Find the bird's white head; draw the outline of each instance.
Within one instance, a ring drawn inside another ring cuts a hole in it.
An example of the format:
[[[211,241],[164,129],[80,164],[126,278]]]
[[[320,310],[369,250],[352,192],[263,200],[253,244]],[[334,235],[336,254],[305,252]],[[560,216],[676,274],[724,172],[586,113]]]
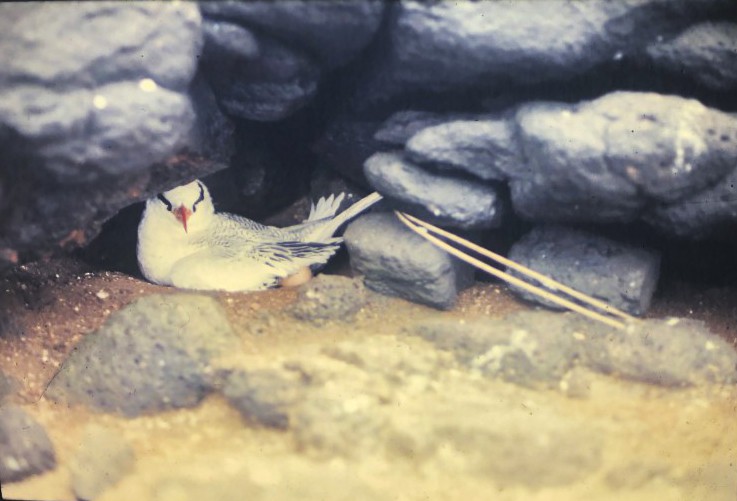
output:
[[[157,220],[172,228],[177,228],[185,233],[192,234],[206,229],[212,221],[214,213],[214,207],[207,187],[199,179],[190,183],[159,194],[147,201],[146,212],[156,216]]]

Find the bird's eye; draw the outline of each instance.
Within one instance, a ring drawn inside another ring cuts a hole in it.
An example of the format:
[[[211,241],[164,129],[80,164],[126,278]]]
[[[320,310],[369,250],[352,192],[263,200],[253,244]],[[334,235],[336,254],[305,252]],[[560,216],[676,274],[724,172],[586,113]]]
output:
[[[161,193],[160,192],[157,196],[157,197],[166,207],[168,211],[172,211],[173,207],[170,201]]]
[[[193,212],[196,212],[197,207],[197,204],[204,200],[204,188],[202,184],[198,182],[199,183],[197,183],[200,189],[199,197],[198,198],[194,203],[192,208]]]

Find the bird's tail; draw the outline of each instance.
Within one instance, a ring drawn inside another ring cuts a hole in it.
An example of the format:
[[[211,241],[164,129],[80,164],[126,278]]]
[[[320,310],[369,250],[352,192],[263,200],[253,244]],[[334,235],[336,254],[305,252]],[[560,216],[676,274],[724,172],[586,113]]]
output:
[[[316,204],[311,204],[310,212],[308,218],[304,222],[308,222],[326,218],[333,217],[339,208],[342,202],[345,197],[345,193],[341,193],[337,195],[332,194],[328,197],[321,197]]]
[[[344,211],[336,216],[315,228],[314,232],[310,234],[308,238],[315,241],[321,241],[332,236],[344,223],[360,214],[376,203],[384,198],[377,192],[373,192],[349,207]],[[336,198],[342,199],[342,195]]]

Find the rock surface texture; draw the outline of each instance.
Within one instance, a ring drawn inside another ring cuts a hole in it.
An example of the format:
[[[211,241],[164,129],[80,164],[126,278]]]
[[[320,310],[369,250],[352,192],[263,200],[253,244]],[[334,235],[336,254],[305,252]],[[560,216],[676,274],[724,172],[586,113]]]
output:
[[[405,227],[393,213],[368,214],[349,225],[345,233],[345,240],[351,259],[351,265],[358,272],[363,275],[366,286],[375,291],[396,296],[441,308],[450,308],[454,303],[459,290],[469,285],[473,275],[467,266],[451,257]]]
[[[363,109],[382,101],[419,92],[466,92],[491,87],[497,88],[566,80],[593,70],[596,66],[641,48],[664,33],[676,32],[700,17],[719,14],[728,4],[720,0],[701,2],[648,0],[634,4],[626,1],[573,3],[561,0],[514,2],[465,2],[461,4],[410,1],[392,5],[386,28],[388,33],[372,54],[373,58],[360,78],[361,84],[356,95],[357,107]]]
[[[436,224],[464,229],[486,229],[499,226],[502,215],[502,202],[494,187],[450,176],[432,174],[415,165],[400,154],[392,153],[377,153],[366,161],[364,170],[366,177],[373,187],[391,201],[398,209],[409,212]]]
[[[708,108],[695,100],[649,93],[616,92],[592,101],[569,105],[543,103],[524,105],[517,113],[516,120],[520,129],[521,148],[526,159],[522,172],[514,176],[510,184],[514,208],[524,218],[541,221],[562,221],[629,222],[646,212],[645,206],[654,204],[668,206],[716,183],[733,170],[737,153],[737,120],[729,114]]]
[[[733,0],[402,0],[227,0],[215,2],[0,3],[0,479],[5,498],[184,501],[197,499],[302,500],[567,499],[735,499],[737,480],[735,406],[737,399],[737,187],[737,3]],[[315,197],[346,192],[342,208],[376,190],[385,200],[351,222],[343,234],[348,256],[340,251],[308,284],[252,293],[191,293],[141,281],[135,251],[142,201],[197,177],[209,187],[216,209],[280,227],[303,222]],[[511,258],[640,317],[617,329],[523,300],[509,286],[481,275],[402,224],[393,211],[403,211]]]
[[[0,267],[87,245],[116,211],[184,181],[222,170],[207,179],[218,206],[259,220],[268,217],[308,194],[312,174],[329,167],[363,189],[380,191],[392,206],[453,230],[507,232],[521,219],[534,224],[648,224],[666,238],[710,239],[732,234],[737,216],[734,188],[737,142],[733,35],[737,16],[729,0],[655,0],[572,3],[565,0],[505,2],[407,2],[302,0],[165,4],[115,3],[80,4],[71,9],[39,4],[1,6],[0,145],[6,153],[0,163]],[[132,223],[136,212],[128,209],[109,225],[103,243]]]
[[[32,426],[28,414],[43,423],[57,450],[58,470],[2,485],[7,498],[26,498],[39,487],[76,494],[79,499],[162,499],[171,501],[216,495],[236,499],[244,495],[262,500],[318,498],[375,499],[418,493],[431,499],[452,498],[461,491],[470,500],[479,492],[534,492],[543,499],[582,492],[605,499],[628,493],[633,496],[729,499],[733,488],[734,399],[737,388],[737,354],[730,336],[732,308],[728,300],[719,315],[695,302],[691,315],[708,319],[709,324],[682,318],[640,320],[619,331],[574,314],[530,309],[496,284],[477,284],[464,292],[457,307],[448,312],[365,291],[358,314],[351,299],[330,309],[319,299],[333,294],[354,295],[356,279],[326,276],[300,290],[200,296],[175,291],[163,296],[151,285],[129,305],[110,296],[98,307],[120,307],[99,330],[89,332],[51,385],[58,403],[25,404],[19,432],[0,416],[0,460],[9,449],[28,458],[28,440],[17,442]],[[54,293],[66,288],[99,292],[101,279],[110,292],[127,283],[135,292],[140,286],[122,275],[114,277],[81,277],[76,284],[57,284]],[[42,306],[32,313],[35,324],[53,327],[63,311],[74,312],[75,303]],[[304,306],[317,317],[295,318],[294,308]],[[128,391],[99,390],[108,384]]]
[[[40,474],[56,467],[56,457],[54,448],[44,428],[35,420],[19,407],[8,405],[0,408],[0,482],[7,483],[21,480],[30,476]]]
[[[647,52],[654,63],[667,69],[675,75],[685,75],[711,90],[728,92],[737,89],[737,23],[729,22],[708,22],[694,25],[670,40],[653,43],[647,48]]]
[[[590,233],[557,226],[537,227],[510,248],[509,258],[574,289],[602,300],[615,307],[636,315],[643,315],[648,309],[659,278],[660,268],[660,257],[657,252],[616,242]],[[527,292],[512,288],[526,299],[542,303],[549,307],[556,306]]]
[[[47,390],[47,396],[55,400],[73,404],[83,404],[100,410],[117,412],[131,417],[167,409],[194,406],[209,392],[216,381],[217,357],[224,355],[238,344],[220,306],[211,297],[192,295],[150,295],[128,306],[111,317],[100,330],[84,339],[67,360]]]
[[[737,382],[737,353],[724,340],[710,332],[703,323],[685,319],[647,320],[634,324],[627,332],[585,322],[571,314],[557,315],[547,312],[532,312],[511,315],[501,322],[460,322],[453,320],[434,321],[419,325],[413,333],[450,352],[463,364],[491,378],[499,378],[519,385],[537,387],[559,387],[577,365],[606,374],[610,374],[641,382],[668,387],[682,387],[709,383],[730,384]]]
[[[188,95],[188,86],[195,74],[202,43],[201,17],[195,4],[124,4],[97,2],[70,7],[58,4],[7,4],[0,7],[0,68],[0,144],[5,152],[0,163],[0,243],[6,264],[56,249],[77,247],[94,238],[102,223],[123,207],[185,178],[216,170],[211,164],[174,158],[180,152],[206,152],[208,135],[204,131],[210,124]],[[158,165],[159,174],[152,176],[153,165]]]
[[[251,120],[272,121],[283,119],[304,106],[314,98],[323,74],[350,61],[371,41],[381,21],[384,3],[379,1],[342,2],[318,1],[261,2],[224,2],[202,3],[201,8],[206,19],[206,41],[205,66],[218,95],[220,104],[230,115]]]

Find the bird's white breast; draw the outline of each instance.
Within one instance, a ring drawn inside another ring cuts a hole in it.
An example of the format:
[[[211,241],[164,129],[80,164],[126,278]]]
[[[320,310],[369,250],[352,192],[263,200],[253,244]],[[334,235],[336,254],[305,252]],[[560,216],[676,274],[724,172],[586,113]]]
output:
[[[155,283],[163,285],[173,285],[171,279],[171,272],[176,263],[198,251],[201,247],[195,244],[190,236],[180,227],[164,224],[147,212],[145,212],[138,231],[138,260],[142,272],[147,279]]]

